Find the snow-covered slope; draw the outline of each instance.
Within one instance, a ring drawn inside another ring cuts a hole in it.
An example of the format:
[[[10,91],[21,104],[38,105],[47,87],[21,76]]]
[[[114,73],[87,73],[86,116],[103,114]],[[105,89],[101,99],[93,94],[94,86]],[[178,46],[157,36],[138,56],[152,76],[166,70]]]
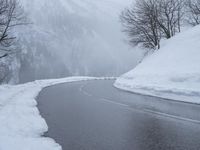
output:
[[[0,150],[60,150],[62,149],[60,145],[56,144],[56,142],[52,139],[41,136],[48,131],[48,127],[45,121],[41,116],[37,108],[37,103],[35,99],[36,97],[43,88],[49,86],[61,83],[89,80],[97,79],[98,78],[86,77],[69,77],[69,78],[46,80],[42,80],[28,83],[20,85],[10,86],[12,85],[4,85],[0,86]],[[98,79],[103,79],[102,77]]]
[[[138,93],[146,94],[156,96],[189,102],[200,103],[200,41],[200,25],[184,32],[169,40],[163,42],[161,49],[153,54],[144,59],[144,61],[131,71],[123,75],[116,81],[115,86],[122,89]]]
[[[27,14],[29,19],[33,24],[22,28],[19,32],[21,47],[23,51],[23,55],[20,59],[21,63],[20,79],[23,82],[36,79],[45,78],[60,77],[70,75],[91,75],[96,76],[109,75],[107,76],[117,75],[133,67],[137,60],[132,57],[137,58],[137,54],[131,51],[129,46],[123,42],[123,35],[120,28],[119,15],[120,11],[132,1],[130,0],[30,0],[20,0]]]

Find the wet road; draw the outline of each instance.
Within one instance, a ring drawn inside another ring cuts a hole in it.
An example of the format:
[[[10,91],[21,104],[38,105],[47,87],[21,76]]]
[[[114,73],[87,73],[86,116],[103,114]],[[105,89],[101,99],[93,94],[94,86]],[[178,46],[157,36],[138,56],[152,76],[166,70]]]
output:
[[[63,148],[63,150],[200,150],[200,106],[185,103],[181,103],[157,98],[129,93],[117,90],[112,85],[114,81],[90,81],[86,82],[82,82],[63,84],[44,89],[38,97],[39,109],[42,115],[46,120],[50,130],[44,135],[55,139]]]

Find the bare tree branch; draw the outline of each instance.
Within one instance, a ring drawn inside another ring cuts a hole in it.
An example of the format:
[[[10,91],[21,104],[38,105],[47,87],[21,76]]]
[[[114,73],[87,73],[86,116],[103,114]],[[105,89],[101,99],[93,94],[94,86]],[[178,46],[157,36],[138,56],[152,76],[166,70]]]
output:
[[[18,1],[19,0],[0,0],[0,52],[5,52],[0,58],[8,57],[7,56],[11,53],[7,53],[7,52],[12,50],[8,48],[11,47],[13,45],[16,38],[12,32],[12,29],[16,26],[23,25],[27,24],[26,18],[24,15],[24,14],[23,10]]]
[[[127,34],[130,39],[130,43],[134,45],[140,44],[141,43],[144,47],[152,49],[160,48],[160,41],[163,37],[168,39],[175,35],[176,33],[181,31],[181,26],[183,18],[183,9],[185,6],[185,0],[137,0],[135,4],[131,7],[124,10],[120,16],[123,27],[123,31]]]
[[[122,26],[123,24],[124,29],[123,31],[127,33],[130,39],[130,43],[134,45],[141,44],[139,43],[143,44],[144,47],[152,49],[158,48],[159,50],[160,46],[160,41],[161,35],[160,37],[160,32],[158,29],[158,24],[156,20],[158,20],[156,18],[158,17],[157,4],[157,0],[137,0],[135,5],[128,9],[125,9],[122,13],[120,19],[121,17]]]
[[[192,25],[193,26],[199,25],[200,23],[200,0],[187,0],[186,2],[188,13],[187,12],[188,16],[187,19],[188,23]]]

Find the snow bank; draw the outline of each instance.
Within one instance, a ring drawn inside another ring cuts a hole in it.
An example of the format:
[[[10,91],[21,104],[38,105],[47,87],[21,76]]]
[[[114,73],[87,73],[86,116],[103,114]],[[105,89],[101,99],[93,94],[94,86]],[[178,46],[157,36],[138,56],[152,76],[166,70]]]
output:
[[[155,96],[177,100],[187,102],[196,103],[200,104],[200,41],[200,26],[197,26],[182,33],[169,40],[163,42],[160,50],[149,56],[140,64],[136,68],[129,72],[123,75],[116,81],[115,86],[121,89],[133,92]]]
[[[69,77],[69,78],[50,80],[43,80],[32,82],[26,84],[13,86],[8,85],[0,86],[0,150],[61,150],[62,148],[53,140],[49,138],[42,137],[42,135],[49,129],[45,121],[41,116],[37,108],[37,103],[35,99],[39,92],[45,87],[61,83],[87,80],[98,79],[105,79],[103,78],[79,77]]]

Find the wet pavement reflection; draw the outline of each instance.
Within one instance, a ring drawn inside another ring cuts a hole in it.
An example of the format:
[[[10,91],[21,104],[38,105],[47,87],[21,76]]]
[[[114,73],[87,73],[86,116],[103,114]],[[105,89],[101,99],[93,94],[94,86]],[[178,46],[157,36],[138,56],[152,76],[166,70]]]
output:
[[[192,119],[199,119],[198,111],[200,110],[200,106],[193,105],[174,102],[152,97],[138,95],[120,91],[112,87],[113,81],[92,81],[88,82],[82,82],[66,84],[62,84],[48,88],[42,91],[38,98],[39,108],[42,115],[46,120],[50,130],[44,135],[55,139],[63,148],[63,150],[200,150],[200,124],[177,119],[151,113],[147,112],[143,110],[149,109],[162,112],[169,112],[175,115],[183,115],[180,117],[188,117]]]

